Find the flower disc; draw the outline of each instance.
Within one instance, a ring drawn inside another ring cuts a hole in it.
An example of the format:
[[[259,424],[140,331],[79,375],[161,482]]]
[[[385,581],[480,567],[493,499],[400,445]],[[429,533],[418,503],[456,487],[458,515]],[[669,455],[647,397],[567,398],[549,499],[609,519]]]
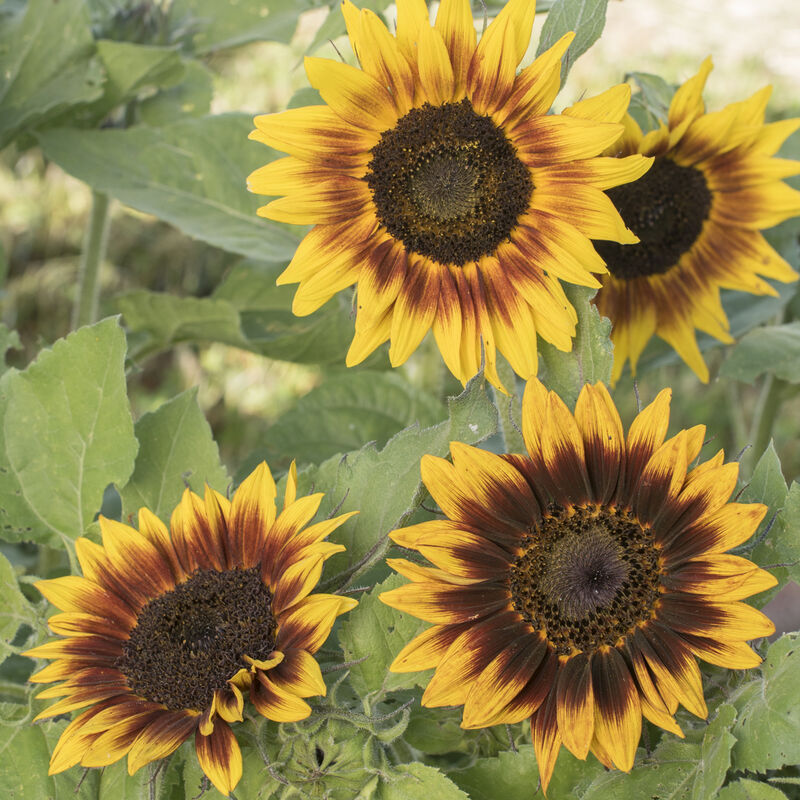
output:
[[[593,273],[606,270],[590,241],[600,239],[623,243],[637,241],[603,191],[642,176],[651,162],[638,154],[624,160],[597,157],[625,131],[621,124],[630,96],[625,84],[567,109],[560,115],[546,114],[561,86],[561,60],[575,34],[568,33],[517,75],[517,68],[528,46],[535,12],[534,0],[510,0],[477,41],[469,0],[442,0],[432,26],[424,0],[398,0],[396,36],[391,35],[379,17],[344,0],[342,10],[361,69],[319,58],[306,58],[306,73],[326,104],[257,117],[251,138],[291,154],[253,172],[248,187],[259,194],[280,196],[259,210],[260,215],[282,222],[314,224],[278,283],[299,283],[292,310],[309,315],[343,288],[357,284],[357,316],[347,364],[356,365],[388,339],[392,365],[404,363],[431,328],[447,366],[463,383],[478,372],[483,359],[488,379],[501,387],[495,366],[497,348],[523,378],[537,374],[537,334],[562,350],[571,350],[577,317],[558,280],[599,288]]]
[[[497,455],[455,442],[451,444],[452,462],[426,455],[420,464],[424,482],[446,517],[391,532],[392,541],[423,554],[434,567],[403,559],[390,559],[390,565],[413,582],[380,595],[384,603],[434,624],[402,649],[390,668],[399,673],[435,668],[422,700],[424,706],[464,705],[462,728],[476,728],[529,719],[542,783],[546,789],[562,743],[581,760],[591,751],[607,767],[631,770],[644,719],[682,736],[673,715],[680,703],[701,718],[707,715],[696,657],[722,667],[749,668],[761,662],[746,641],[773,633],[772,622],[741,600],[776,584],[775,578],[749,561],[725,552],[750,538],[767,510],[763,505],[727,502],[736,484],[738,463],[723,463],[723,453],[689,470],[702,448],[705,426],[685,430],[666,440],[670,390],[665,390],[633,421],[627,436],[605,386],[584,386],[573,414],[535,379],[528,383],[523,402],[523,433],[528,455]]]
[[[52,754],[51,775],[79,763],[88,768],[108,765],[127,755],[130,775],[146,764],[169,755],[193,732],[200,767],[224,796],[229,795],[242,775],[242,757],[229,723],[242,720],[246,691],[259,714],[279,722],[301,721],[312,712],[304,698],[327,692],[320,668],[313,656],[328,636],[337,616],[357,605],[355,600],[327,594],[310,594],[320,577],[324,560],[345,548],[323,540],[352,514],[311,525],[323,494],[296,499],[296,472],[293,464],[287,480],[283,511],[276,514],[275,484],[264,462],[240,485],[231,501],[206,486],[205,501],[187,489],[167,528],[145,508],[139,510],[139,530],[100,516],[103,546],[80,537],[75,544],[84,575],[37,582],[40,592],[65,612],[49,618],[50,629],[64,637],[38,646],[25,655],[56,660],[30,678],[36,683],[64,682],[40,692],[39,698],[62,698],[36,718],[46,718],[89,706],[65,728]]]
[[[610,318],[615,349],[613,380],[617,380],[628,359],[633,373],[643,349],[654,333],[666,340],[705,383],[710,375],[694,337],[696,327],[724,342],[731,342],[729,323],[720,301],[720,288],[741,290],[758,295],[778,295],[774,288],[760,276],[784,282],[794,281],[799,275],[769,246],[760,231],[800,214],[800,194],[780,179],[800,172],[800,162],[773,158],[787,137],[800,127],[800,118],[763,124],[769,87],[745,101],[731,104],[719,112],[705,113],[702,92],[712,64],[707,58],[698,74],[679,88],[670,104],[668,123],[644,136],[633,118],[626,118],[626,136],[608,151],[625,158],[636,152],[656,158],[651,169],[635,182],[608,190],[609,197],[641,242],[623,246],[607,241],[596,245],[610,272],[601,278],[602,287],[594,299],[601,313]]]

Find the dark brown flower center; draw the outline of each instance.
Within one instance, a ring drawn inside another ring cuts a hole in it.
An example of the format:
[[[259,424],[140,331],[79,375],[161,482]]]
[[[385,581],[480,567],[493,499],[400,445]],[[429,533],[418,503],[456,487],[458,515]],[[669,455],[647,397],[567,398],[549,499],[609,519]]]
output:
[[[640,239],[638,244],[626,245],[603,241],[595,243],[597,251],[606,262],[609,270],[614,277],[626,280],[664,273],[676,265],[681,256],[689,250],[701,234],[704,221],[708,218],[712,202],[712,196],[703,173],[694,167],[683,167],[666,157],[657,157],[647,173],[634,182],[609,189],[607,193],[627,225]]]
[[[410,111],[391,129],[383,133],[379,142],[373,149],[366,180],[372,192],[377,218],[393,237],[403,242],[408,250],[430,257],[443,264],[462,265],[493,253],[501,242],[506,239],[528,206],[533,188],[529,171],[519,159],[513,146],[489,117],[477,115],[468,99],[433,107],[427,103]]]
[[[151,600],[140,612],[117,666],[125,675],[129,685],[135,693],[151,701],[162,703],[171,709],[193,709],[202,711],[209,707],[215,690],[226,688],[228,680],[247,664],[243,659],[244,654],[256,659],[266,659],[274,649],[276,622],[271,611],[271,594],[262,581],[259,568],[237,569],[228,571],[198,570],[173,590]]]
[[[522,542],[523,551],[511,567],[510,584],[513,606],[534,627],[544,631],[558,653],[565,655],[575,650],[592,652],[602,645],[613,645],[632,630],[638,622],[648,619],[659,595],[658,555],[651,532],[640,525],[629,513],[603,508],[574,508],[571,514],[561,508],[547,517]]]

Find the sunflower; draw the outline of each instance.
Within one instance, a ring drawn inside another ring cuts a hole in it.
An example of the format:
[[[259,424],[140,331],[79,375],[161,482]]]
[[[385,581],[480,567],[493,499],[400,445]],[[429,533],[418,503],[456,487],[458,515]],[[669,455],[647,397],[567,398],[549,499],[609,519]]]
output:
[[[62,698],[36,718],[42,720],[90,705],[66,727],[51,756],[50,775],[79,763],[88,768],[109,765],[127,754],[129,773],[170,754],[193,733],[200,767],[220,792],[227,797],[242,775],[241,753],[229,724],[243,719],[244,693],[248,691],[257,712],[280,723],[305,719],[312,711],[304,699],[327,692],[320,668],[313,656],[328,636],[337,616],[357,605],[355,600],[327,594],[309,594],[319,580],[324,560],[346,548],[323,540],[352,514],[348,514],[306,527],[318,510],[322,493],[297,499],[294,463],[287,479],[283,511],[276,517],[276,486],[264,462],[239,487],[231,501],[207,486],[204,500],[187,489],[173,513],[169,530],[146,507],[139,510],[139,530],[100,516],[103,546],[81,537],[75,543],[84,576],[68,576],[35,584],[49,601],[65,612],[49,618],[50,629],[64,637],[29,650],[27,656],[56,659],[29,680],[44,683],[64,681],[39,693],[39,698]]]
[[[424,693],[423,706],[464,705],[462,727],[468,729],[529,720],[542,783],[547,788],[561,744],[582,760],[591,751],[606,766],[630,771],[644,719],[682,736],[673,715],[680,703],[699,718],[708,716],[696,656],[721,667],[750,668],[761,662],[746,641],[771,634],[775,627],[762,613],[739,601],[776,584],[776,579],[747,560],[724,552],[750,538],[766,511],[765,505],[727,502],[737,480],[738,464],[723,462],[723,452],[689,471],[702,446],[705,428],[699,425],[664,441],[669,415],[670,390],[666,389],[634,421],[625,439],[617,410],[603,384],[583,387],[573,415],[556,395],[534,379],[528,383],[523,402],[523,432],[528,455],[497,455],[455,442],[451,444],[452,462],[426,455],[421,462],[422,479],[448,519],[427,521],[389,534],[395,543],[422,553],[435,567],[403,559],[390,559],[391,566],[413,582],[381,595],[382,602],[434,624],[402,649],[390,667],[395,673],[436,668]]]
[[[528,46],[535,12],[534,0],[509,0],[477,43],[469,0],[442,0],[433,26],[424,0],[397,0],[397,33],[393,37],[376,14],[344,0],[342,6],[348,33],[362,69],[322,58],[305,58],[306,75],[327,104],[256,117],[251,138],[291,154],[254,171],[247,180],[253,193],[282,196],[259,209],[260,216],[295,224],[314,224],[277,283],[299,283],[292,309],[298,316],[312,313],[342,289],[357,283],[355,334],[345,363],[357,365],[387,339],[392,366],[403,364],[431,328],[448,369],[464,383],[478,371],[484,353],[486,375],[497,387],[496,350],[500,350],[517,373],[526,378],[537,373],[536,333],[562,350],[571,350],[577,316],[557,279],[594,287],[601,285],[591,273],[606,271],[590,240],[637,241],[602,190],[641,177],[651,162],[639,155],[621,159],[596,157],[620,137],[631,92],[624,84],[573,106],[559,115],[546,115],[560,87],[561,60],[575,34],[568,33],[517,75],[515,71]]]
[[[617,381],[628,358],[633,372],[646,344],[655,333],[667,342],[705,383],[710,376],[695,339],[695,327],[728,344],[733,341],[720,299],[720,288],[740,290],[759,295],[778,295],[772,286],[759,276],[789,283],[799,276],[769,245],[760,232],[800,213],[800,194],[780,179],[800,173],[800,162],[773,158],[784,141],[800,127],[800,119],[789,119],[764,125],[764,113],[771,89],[767,86],[747,100],[731,104],[717,112],[705,113],[702,92],[713,63],[707,58],[698,73],[677,90],[670,105],[667,124],[645,135],[629,115],[626,120],[626,134],[612,149],[623,159],[637,152],[655,158],[652,168],[642,178],[607,193],[627,224],[641,240],[638,244],[622,246],[608,241],[596,245],[609,270],[595,299],[600,312],[611,319],[615,356],[612,380]]]

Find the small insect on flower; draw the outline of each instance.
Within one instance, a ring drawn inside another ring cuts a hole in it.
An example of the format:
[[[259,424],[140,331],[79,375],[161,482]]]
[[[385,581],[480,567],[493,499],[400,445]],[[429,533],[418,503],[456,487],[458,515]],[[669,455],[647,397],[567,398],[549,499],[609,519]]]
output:
[[[246,692],[259,714],[278,723],[302,720],[312,712],[304,698],[327,693],[315,654],[328,636],[337,617],[357,604],[353,599],[327,594],[312,594],[327,558],[346,548],[323,540],[353,514],[347,514],[311,525],[323,495],[318,493],[296,499],[297,478],[294,463],[287,478],[283,510],[277,515],[275,482],[264,462],[238,487],[231,501],[207,486],[204,500],[187,488],[170,521],[170,530],[146,508],[139,509],[139,530],[101,516],[102,547],[82,537],[75,542],[83,576],[68,576],[35,584],[45,597],[65,612],[50,617],[50,628],[62,637],[29,650],[25,655],[55,660],[30,678],[36,683],[62,682],[39,693],[39,698],[62,698],[36,718],[43,719],[89,706],[66,727],[51,757],[50,775],[79,763],[86,767],[103,767],[127,756],[130,775],[154,760],[165,758],[193,733],[199,765],[218,790],[227,797],[242,776],[242,758],[230,724],[242,720]]]
[[[629,115],[626,119],[626,135],[610,149],[622,159],[636,152],[656,158],[652,167],[642,178],[608,193],[626,223],[641,240],[638,244],[622,246],[608,241],[596,245],[611,274],[601,276],[602,287],[594,299],[601,313],[611,320],[615,352],[613,381],[617,380],[628,359],[633,373],[644,347],[655,333],[669,343],[703,382],[710,376],[694,336],[697,328],[724,342],[732,342],[727,317],[720,302],[720,288],[743,291],[758,295],[777,295],[775,289],[760,276],[784,282],[794,281],[799,276],[767,242],[760,232],[800,213],[800,193],[780,179],[800,173],[800,162],[773,158],[785,140],[800,127],[800,117],[764,125],[764,114],[771,87],[764,88],[747,100],[731,104],[718,112],[706,113],[701,93],[713,65],[708,57],[697,74],[678,89],[669,107],[668,124],[645,135]]]
[[[560,88],[562,59],[575,34],[568,33],[517,74],[517,68],[528,47],[535,13],[535,0],[509,0],[478,41],[469,0],[442,0],[432,26],[425,0],[397,0],[397,34],[393,36],[377,15],[343,0],[342,11],[361,69],[322,58],[305,58],[306,73],[326,104],[257,117],[251,138],[290,154],[251,173],[248,183],[254,193],[281,196],[259,209],[259,215],[282,222],[313,225],[278,283],[299,283],[292,308],[297,315],[310,314],[344,288],[357,284],[355,335],[347,356],[348,367],[359,363],[388,339],[392,366],[404,364],[431,328],[448,369],[464,383],[478,372],[484,352],[486,376],[497,387],[496,351],[501,350],[517,373],[526,379],[537,372],[537,334],[562,350],[571,350],[577,316],[558,279],[595,288],[601,285],[591,273],[607,271],[592,245],[592,238],[625,243],[636,242],[603,190],[641,177],[652,161],[637,154],[621,159],[597,157],[621,136],[631,89],[623,84],[554,115],[547,114]]]
[[[689,470],[704,442],[705,426],[697,426],[666,440],[671,390],[666,389],[636,417],[625,438],[619,416],[604,385],[584,386],[573,416],[558,396],[535,379],[528,383],[523,402],[523,433],[528,455],[509,454],[500,456],[453,441],[452,462],[426,455],[421,462],[422,479],[447,518],[392,531],[393,542],[421,553],[434,567],[403,559],[389,559],[390,565],[413,582],[381,595],[382,602],[434,624],[404,647],[390,667],[396,673],[436,668],[421,700],[424,706],[464,705],[462,728],[477,728],[529,719],[542,783],[546,790],[562,743],[581,760],[591,751],[605,766],[631,770],[644,718],[682,737],[673,715],[680,703],[699,718],[708,716],[696,656],[718,666],[742,669],[761,663],[747,642],[775,631],[767,616],[739,601],[776,584],[776,578],[747,560],[725,552],[750,538],[767,510],[763,505],[728,502],[737,480],[738,463],[723,463],[724,452]]]

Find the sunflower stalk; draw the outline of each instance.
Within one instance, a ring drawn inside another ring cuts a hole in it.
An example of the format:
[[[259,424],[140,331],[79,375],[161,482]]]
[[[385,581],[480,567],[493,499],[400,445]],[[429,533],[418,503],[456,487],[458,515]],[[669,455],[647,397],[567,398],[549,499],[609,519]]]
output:
[[[771,438],[774,424],[781,406],[784,401],[786,382],[778,378],[774,374],[770,374],[766,377],[756,409],[752,425],[750,438],[753,444],[753,448],[750,455],[753,465],[755,465],[768,446]]]
[[[110,218],[109,214],[110,198],[106,193],[92,191],[92,207],[88,226],[85,235],[81,260],[77,295],[73,311],[71,326],[75,329],[97,321],[100,284],[100,269],[106,250]]]

